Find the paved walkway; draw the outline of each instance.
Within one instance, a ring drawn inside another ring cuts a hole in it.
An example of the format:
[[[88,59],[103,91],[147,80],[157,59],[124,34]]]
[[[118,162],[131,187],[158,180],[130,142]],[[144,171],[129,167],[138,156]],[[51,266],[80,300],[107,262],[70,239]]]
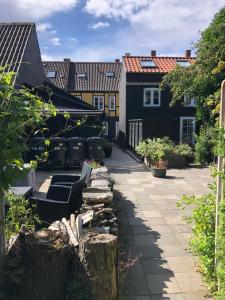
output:
[[[142,165],[135,161],[128,155],[115,147],[112,158],[105,161],[107,165],[111,167],[112,173],[115,180],[115,189],[121,194],[122,198],[120,202],[119,218],[120,226],[120,239],[121,247],[130,261],[130,266],[121,289],[121,299],[138,300],[159,300],[163,299],[172,300],[204,300],[208,299],[206,289],[197,270],[196,258],[192,254],[187,251],[187,242],[191,233],[191,227],[183,220],[183,216],[189,215],[192,210],[179,211],[176,206],[176,203],[183,194],[195,194],[199,195],[207,192],[207,184],[211,181],[209,169],[190,168],[181,170],[168,170],[168,176],[164,179],[159,179],[152,177],[151,172]]]

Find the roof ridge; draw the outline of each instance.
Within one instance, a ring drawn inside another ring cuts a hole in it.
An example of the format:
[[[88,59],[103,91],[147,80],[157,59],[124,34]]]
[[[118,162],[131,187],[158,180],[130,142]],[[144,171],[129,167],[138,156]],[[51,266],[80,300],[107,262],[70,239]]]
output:
[[[139,55],[135,56],[133,56],[129,55],[131,56],[122,56],[122,58],[154,58],[152,59],[157,58],[172,59],[196,59],[196,57],[194,56],[189,57],[181,56],[137,56]]]
[[[0,22],[0,26],[3,25],[33,25],[31,26],[35,25],[35,22]]]

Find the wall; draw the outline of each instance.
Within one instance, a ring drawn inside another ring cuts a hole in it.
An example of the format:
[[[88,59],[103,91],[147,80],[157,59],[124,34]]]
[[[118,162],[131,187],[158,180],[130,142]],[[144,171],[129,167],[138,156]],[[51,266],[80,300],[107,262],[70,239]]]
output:
[[[107,92],[86,92],[88,93],[81,92],[77,92],[75,93],[71,93],[75,96],[80,96],[82,100],[92,105],[93,105],[93,97],[96,96],[104,96],[104,107],[105,117],[104,121],[109,123],[108,124],[108,130],[109,134],[108,137],[110,140],[115,138],[116,126],[116,122],[120,121],[119,120],[119,115],[120,107],[119,109],[120,104],[119,93],[117,92],[105,93]],[[108,100],[110,95],[115,96],[116,96],[116,109],[114,110],[109,110],[109,102]]]
[[[161,91],[161,107],[143,107],[144,89],[150,87],[159,87],[159,83],[162,78],[160,74],[127,74],[126,95],[126,103],[127,107],[126,112],[127,116],[127,120],[132,119],[143,119],[143,138],[151,137],[156,136],[170,136],[173,140],[177,142],[179,141],[180,122],[180,116],[194,116],[195,112],[195,108],[185,107],[179,104],[173,107],[170,107],[171,98],[171,94],[168,88]],[[128,129],[126,133],[128,137]]]
[[[35,86],[42,85],[44,81],[44,73],[43,68],[40,51],[36,32],[35,27],[31,30],[31,34],[26,47],[25,51],[19,71],[19,76],[17,77],[16,84],[20,86],[26,83],[27,84],[33,86]]]
[[[120,85],[119,89],[120,101],[119,121],[119,129],[125,136],[126,132],[126,75],[124,63],[123,64],[121,74]]]

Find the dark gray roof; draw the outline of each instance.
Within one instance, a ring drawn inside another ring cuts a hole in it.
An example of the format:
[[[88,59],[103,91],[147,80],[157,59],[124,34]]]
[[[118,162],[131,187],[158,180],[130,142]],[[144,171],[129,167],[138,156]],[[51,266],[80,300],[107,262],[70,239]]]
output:
[[[32,31],[35,27],[34,23],[0,23],[0,66],[10,66],[9,70],[16,72],[19,70],[28,41]]]
[[[95,91],[104,92],[115,92],[119,91],[119,86],[121,67],[121,63],[117,62],[64,62],[56,62],[47,61],[43,62],[45,69],[45,75],[49,71],[56,71],[56,78],[49,78],[54,84],[71,92],[91,92]],[[113,77],[107,77],[106,74],[108,72],[113,72],[115,76]],[[85,73],[85,78],[79,78],[78,74]],[[64,73],[63,80],[59,77]],[[68,72],[69,68],[69,75],[67,78]]]
[[[53,61],[48,61],[50,62],[43,62],[44,71],[46,76],[47,76],[48,72],[53,71],[57,72],[55,78],[48,78],[50,81],[58,87],[63,89],[67,90],[68,84],[69,74],[70,62],[68,61],[57,62]]]

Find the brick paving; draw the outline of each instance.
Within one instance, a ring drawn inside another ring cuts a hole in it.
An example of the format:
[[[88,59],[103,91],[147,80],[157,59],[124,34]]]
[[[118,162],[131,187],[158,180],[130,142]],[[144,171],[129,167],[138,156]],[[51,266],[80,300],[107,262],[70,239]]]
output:
[[[201,300],[211,299],[207,294],[207,290],[203,283],[200,275],[197,271],[197,258],[187,251],[188,245],[188,240],[191,235],[191,227],[185,223],[184,217],[190,215],[191,209],[182,211],[176,208],[176,203],[183,194],[190,195],[192,194],[199,195],[207,193],[208,189],[207,184],[211,182],[210,171],[208,168],[190,168],[179,170],[172,169],[168,171],[168,175],[165,179],[161,179],[152,177],[151,172],[145,168],[143,164],[138,163],[134,160],[126,153],[115,147],[111,158],[104,161],[111,169],[112,175],[115,180],[115,188],[121,195],[121,200],[119,204],[120,246],[132,263],[120,288],[121,299],[138,300]]]

